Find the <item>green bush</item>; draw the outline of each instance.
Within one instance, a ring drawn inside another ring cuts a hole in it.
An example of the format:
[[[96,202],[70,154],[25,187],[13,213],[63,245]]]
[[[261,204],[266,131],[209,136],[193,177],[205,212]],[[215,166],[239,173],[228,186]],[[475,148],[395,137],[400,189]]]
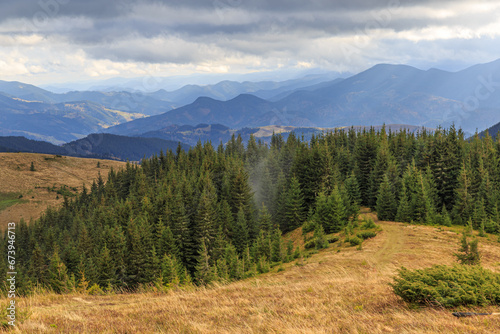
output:
[[[452,267],[441,265],[424,269],[410,270],[403,267],[398,271],[398,275],[394,279],[394,283],[390,284],[396,295],[400,296],[407,303],[419,305],[437,305],[445,307],[470,306],[500,305],[500,275],[491,271],[478,266],[456,265]]]
[[[372,238],[376,236],[377,234],[376,232],[366,231],[357,234],[357,237],[364,240]]]
[[[307,249],[311,249],[315,248],[316,243],[314,239],[312,240],[310,240],[304,244],[304,248]]]
[[[362,242],[362,240],[360,238],[356,237],[351,237],[353,238],[349,238],[349,242],[351,246],[357,246],[361,244]]]
[[[313,232],[316,228],[317,225],[315,221],[311,220],[307,221],[303,224],[302,229],[303,234],[310,233],[308,232]]]
[[[334,243],[340,240],[341,239],[337,236],[327,236],[327,239],[328,243]]]
[[[372,229],[377,228],[377,226],[371,218],[370,218],[360,227],[363,229]]]

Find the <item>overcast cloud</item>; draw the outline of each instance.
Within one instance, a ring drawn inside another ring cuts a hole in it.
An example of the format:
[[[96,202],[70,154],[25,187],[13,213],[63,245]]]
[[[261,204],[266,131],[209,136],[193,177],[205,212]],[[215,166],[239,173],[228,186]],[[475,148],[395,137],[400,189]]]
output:
[[[103,79],[115,76],[131,77],[151,74],[162,76],[198,73],[240,73],[280,69],[319,68],[338,71],[358,72],[380,62],[408,64],[423,68],[435,66],[451,70],[500,58],[500,5],[498,1],[353,0],[316,0],[307,2],[295,0],[185,0],[181,1],[139,0],[18,0],[0,4],[0,79],[39,83],[70,81],[93,78]]]

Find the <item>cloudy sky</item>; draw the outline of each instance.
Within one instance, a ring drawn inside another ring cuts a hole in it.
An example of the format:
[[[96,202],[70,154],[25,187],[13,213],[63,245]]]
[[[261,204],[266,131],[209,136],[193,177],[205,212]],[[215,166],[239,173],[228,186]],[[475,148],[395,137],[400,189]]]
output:
[[[17,0],[0,3],[0,80],[16,80],[36,84],[84,80],[100,80],[112,77],[165,76],[199,73],[246,73],[260,71],[318,68],[343,72],[358,72],[378,63],[397,63],[413,65],[423,69],[434,67],[451,70],[457,70],[476,63],[488,62],[500,58],[500,1],[454,0],[445,1],[415,0],[174,0]]]

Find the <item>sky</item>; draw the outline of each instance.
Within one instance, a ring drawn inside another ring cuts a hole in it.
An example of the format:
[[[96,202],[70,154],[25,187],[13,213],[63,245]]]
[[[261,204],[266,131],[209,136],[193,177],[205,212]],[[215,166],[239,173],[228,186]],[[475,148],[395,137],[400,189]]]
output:
[[[423,69],[433,67],[455,71],[474,64],[488,62],[500,58],[500,1],[454,0],[433,1],[424,0],[173,0],[17,0],[0,3],[0,80],[17,81],[35,84],[44,84],[90,80],[101,80],[115,77],[174,76],[178,75],[247,73],[282,70],[320,69],[341,72],[357,73],[379,63],[407,64]]]

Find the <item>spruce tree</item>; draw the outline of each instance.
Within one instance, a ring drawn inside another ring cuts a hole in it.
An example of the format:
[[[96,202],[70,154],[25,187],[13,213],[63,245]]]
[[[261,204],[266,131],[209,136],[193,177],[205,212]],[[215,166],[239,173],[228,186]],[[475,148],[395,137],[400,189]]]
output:
[[[56,249],[50,259],[50,263],[48,269],[48,283],[49,287],[53,289],[54,292],[59,293],[64,293],[68,291],[68,284],[69,278],[67,272],[66,266],[61,260]]]
[[[454,254],[460,264],[471,265],[480,265],[481,256],[478,250],[478,239],[473,237],[473,240],[469,242],[467,236],[466,229],[464,229],[460,243],[460,247],[457,253]]]
[[[114,285],[117,281],[116,274],[116,269],[114,266],[114,262],[112,258],[109,250],[106,245],[105,245],[101,252],[99,259],[98,276],[98,284],[102,287],[106,287],[110,285]]]
[[[212,282],[216,279],[216,272],[212,266],[211,266],[209,261],[210,257],[208,253],[208,250],[206,246],[204,241],[202,239],[199,253],[198,262],[196,266],[195,276],[197,281],[200,285],[206,285]]]
[[[281,228],[283,232],[287,232],[295,229],[301,226],[305,219],[305,211],[304,200],[298,179],[294,175],[290,182],[289,188],[286,194],[286,203],[285,218],[283,226]]]
[[[249,240],[248,226],[243,207],[239,211],[237,217],[234,229],[233,241],[239,253],[241,254],[248,244]]]
[[[464,225],[468,221],[472,214],[473,207],[472,206],[472,196],[470,190],[471,183],[470,179],[469,174],[466,169],[465,163],[464,163],[460,172],[458,182],[458,186],[455,191],[456,194],[455,199],[455,204],[453,208],[453,213],[454,219],[460,224]]]
[[[406,186],[404,182],[403,181],[400,197],[399,203],[395,220],[399,222],[409,222],[411,219],[411,209],[410,205]]]
[[[328,198],[327,204],[328,210],[328,214],[327,219],[323,221],[323,225],[324,229],[327,234],[339,232],[344,226],[347,221],[346,212],[340,193],[337,186],[335,186],[332,191],[332,192]]]
[[[378,193],[376,204],[377,215],[380,220],[389,221],[393,221],[397,213],[396,199],[389,183],[388,179],[387,174],[384,174]]]

